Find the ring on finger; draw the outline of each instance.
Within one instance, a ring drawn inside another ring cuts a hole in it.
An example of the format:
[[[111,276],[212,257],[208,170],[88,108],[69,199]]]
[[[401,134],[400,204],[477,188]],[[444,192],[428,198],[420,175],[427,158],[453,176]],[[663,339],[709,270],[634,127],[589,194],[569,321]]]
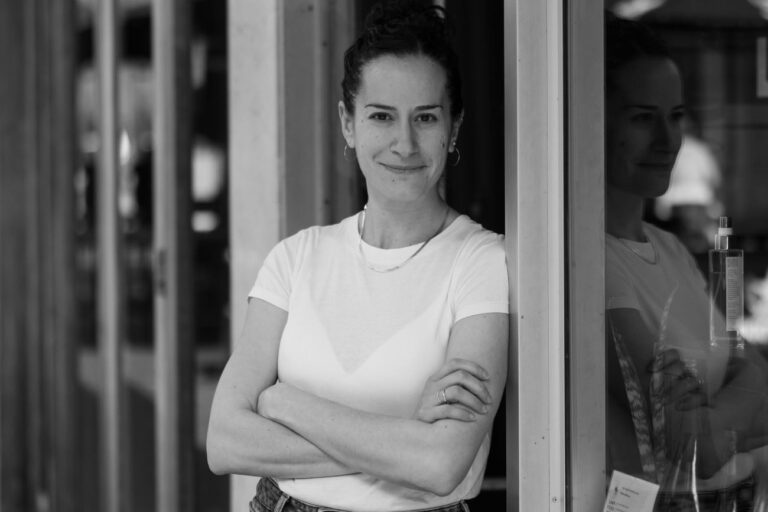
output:
[[[447,397],[446,394],[446,389],[444,388],[438,392],[438,400],[440,405],[444,405],[448,403]]]

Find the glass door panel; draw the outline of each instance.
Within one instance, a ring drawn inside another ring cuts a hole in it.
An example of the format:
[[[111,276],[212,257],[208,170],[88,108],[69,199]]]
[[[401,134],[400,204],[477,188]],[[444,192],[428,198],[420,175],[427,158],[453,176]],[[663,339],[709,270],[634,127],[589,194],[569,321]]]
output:
[[[607,429],[609,470],[616,469],[660,484],[659,510],[696,501],[706,510],[723,503],[741,506],[765,506],[768,395],[766,391],[768,332],[764,305],[768,262],[768,207],[762,198],[768,186],[763,168],[768,110],[766,106],[766,38],[768,23],[765,2],[740,0],[730,2],[673,0],[651,2],[607,0],[606,39],[606,313]]]
[[[101,174],[99,119],[99,72],[96,58],[105,37],[115,36],[119,48],[115,76],[118,93],[116,196],[119,287],[114,291],[119,305],[120,414],[118,471],[124,510],[156,510],[161,491],[195,510],[228,511],[229,479],[215,476],[207,468],[205,445],[208,413],[215,383],[228,354],[229,325],[228,206],[226,175],[226,4],[218,1],[199,1],[186,10],[171,6],[171,18],[190,17],[187,52],[189,61],[177,66],[190,72],[179,81],[189,88],[189,103],[181,110],[190,120],[176,129],[190,131],[187,149],[188,166],[183,163],[175,182],[162,182],[156,174],[155,112],[158,82],[154,72],[152,23],[156,22],[150,1],[118,3],[117,34],[98,34],[98,6],[84,1],[79,8],[77,92],[79,166],[75,176],[77,285],[75,292],[80,344],[77,357],[79,398],[82,412],[78,418],[79,445],[83,456],[78,482],[82,510],[104,510],[107,490],[100,483],[110,461],[105,454],[105,407],[115,407],[114,400],[104,397],[105,368],[99,326],[106,321],[100,312],[99,280],[105,276],[99,246],[98,221],[102,206],[98,182]],[[177,279],[190,302],[181,319],[191,334],[179,346],[187,359],[173,374],[158,383],[158,342],[156,315],[156,295],[166,292],[168,275]],[[180,457],[190,474],[181,488],[166,488],[175,481],[158,475],[156,468],[167,445],[158,446],[158,432],[170,423],[158,422],[158,395],[160,388],[182,379],[181,375],[189,375],[190,384],[171,396],[170,409],[182,411],[180,429],[168,431],[174,442],[181,438],[189,439],[189,446],[179,442]],[[155,244],[156,231],[160,222],[167,222],[170,210],[183,216],[178,229],[189,230],[186,245],[173,263]],[[181,198],[172,204],[157,199],[158,183]]]

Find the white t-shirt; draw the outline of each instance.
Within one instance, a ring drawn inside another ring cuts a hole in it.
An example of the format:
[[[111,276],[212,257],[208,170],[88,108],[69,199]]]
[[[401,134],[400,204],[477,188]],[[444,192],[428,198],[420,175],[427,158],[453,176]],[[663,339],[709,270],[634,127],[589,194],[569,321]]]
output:
[[[508,285],[502,236],[486,230],[466,216],[461,216],[430,241],[421,252],[395,271],[380,274],[367,265],[394,266],[418,249],[418,245],[387,250],[360,243],[356,215],[332,226],[307,228],[279,243],[268,255],[250,294],[289,312],[280,344],[278,359],[278,379],[316,395],[363,411],[412,418],[426,380],[444,364],[451,326],[463,318],[482,313],[508,313]],[[335,477],[276,480],[283,491],[305,502],[354,511],[410,510],[437,506],[476,496],[481,485],[491,438],[486,437],[464,481],[448,496],[442,497],[394,484],[362,473]]]
[[[626,308],[637,310],[653,337],[648,344],[659,343],[664,346],[679,349],[682,358],[697,359],[707,375],[710,392],[718,389],[722,379],[728,354],[726,350],[713,351],[709,344],[709,321],[710,305],[706,282],[689,251],[674,235],[648,223],[642,223],[648,242],[642,243],[610,236],[606,236],[606,310]],[[638,253],[646,255],[646,259],[639,257]]]

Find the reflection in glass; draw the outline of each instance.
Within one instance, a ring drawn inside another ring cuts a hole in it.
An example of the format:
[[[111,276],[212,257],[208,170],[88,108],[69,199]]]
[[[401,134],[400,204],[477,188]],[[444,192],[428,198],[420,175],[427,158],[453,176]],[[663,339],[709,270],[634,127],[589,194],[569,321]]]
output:
[[[707,146],[707,114],[696,102],[702,98],[700,91],[691,95],[687,72],[667,45],[647,24],[606,15],[606,318],[607,436],[609,472],[614,469],[658,483],[661,489],[655,510],[751,510],[762,495],[767,475],[762,472],[768,441],[768,365],[755,346],[744,342],[742,321],[735,325],[728,307],[710,309],[712,283],[706,279],[708,253],[715,239],[718,215],[735,209],[741,222],[751,215],[743,209],[736,210],[720,188],[735,190],[717,157],[726,153]],[[684,2],[644,2],[645,11],[634,14],[679,8]],[[612,2],[615,12],[628,14],[627,7],[642,2]],[[705,128],[686,120],[693,111]],[[710,326],[713,333],[736,333],[729,338],[711,337]],[[733,264],[730,278],[738,274]]]

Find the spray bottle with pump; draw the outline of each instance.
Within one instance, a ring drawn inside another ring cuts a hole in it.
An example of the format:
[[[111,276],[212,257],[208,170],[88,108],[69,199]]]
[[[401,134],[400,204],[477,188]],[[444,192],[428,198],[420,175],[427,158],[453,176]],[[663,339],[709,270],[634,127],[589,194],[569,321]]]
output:
[[[730,352],[732,357],[742,358],[744,354],[744,340],[739,331],[743,323],[744,311],[743,250],[731,248],[729,238],[733,234],[729,217],[722,216],[719,220],[719,225],[715,240],[715,246],[709,252],[710,324],[710,343],[713,348],[727,348]]]

